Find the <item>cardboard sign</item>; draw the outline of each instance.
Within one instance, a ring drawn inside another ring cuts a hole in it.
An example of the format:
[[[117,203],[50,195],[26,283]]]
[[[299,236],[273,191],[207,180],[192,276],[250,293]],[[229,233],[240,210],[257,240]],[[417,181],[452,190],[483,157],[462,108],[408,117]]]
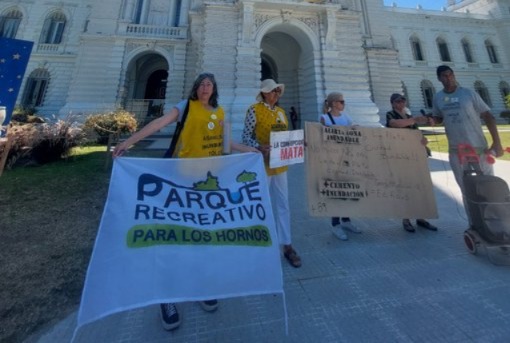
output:
[[[270,153],[270,168],[275,168],[288,165],[300,163],[304,163],[304,130],[295,130],[291,131],[271,132],[270,139],[271,150]]]
[[[312,216],[344,216],[374,218],[437,218],[437,211],[425,148],[421,143],[421,133],[417,130],[380,128],[344,127],[326,127],[318,123],[307,122],[305,127],[307,140],[306,159],[309,211]]]

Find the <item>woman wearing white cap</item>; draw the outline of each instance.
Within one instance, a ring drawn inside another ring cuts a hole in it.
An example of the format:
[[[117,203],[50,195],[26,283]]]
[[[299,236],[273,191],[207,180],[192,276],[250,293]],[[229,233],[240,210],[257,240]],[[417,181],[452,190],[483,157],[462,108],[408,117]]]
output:
[[[285,87],[284,84],[277,84],[273,79],[267,79],[262,81],[259,93],[256,98],[258,102],[250,106],[247,111],[242,138],[244,144],[258,149],[263,153],[272,201],[274,202],[276,226],[279,242],[283,247],[283,253],[285,257],[292,266],[297,268],[301,266],[301,259],[293,248],[291,244],[290,211],[288,197],[287,166],[275,168],[269,168],[270,134],[273,131],[288,131],[288,121],[284,110],[277,105],[279,98],[283,95]]]

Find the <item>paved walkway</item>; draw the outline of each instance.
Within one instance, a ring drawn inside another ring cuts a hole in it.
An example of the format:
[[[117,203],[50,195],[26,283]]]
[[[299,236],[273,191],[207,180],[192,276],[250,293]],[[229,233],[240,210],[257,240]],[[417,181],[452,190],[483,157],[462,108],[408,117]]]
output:
[[[476,256],[469,254],[463,242],[463,233],[467,223],[456,182],[443,155],[434,154],[429,163],[439,211],[440,219],[432,221],[441,228],[437,233],[419,229],[414,233],[407,233],[401,227],[400,220],[354,220],[363,231],[362,235],[351,234],[348,242],[338,241],[330,231],[328,218],[315,218],[308,216],[305,192],[305,174],[303,165],[293,166],[289,173],[290,192],[294,246],[303,258],[303,267],[296,270],[283,261],[284,285],[289,324],[289,335],[285,335],[283,296],[255,296],[222,300],[216,313],[204,313],[196,303],[179,304],[183,322],[175,332],[165,332],[160,325],[158,307],[152,306],[115,315],[81,328],[75,342],[107,343],[186,342],[448,342],[510,342],[510,267],[495,266],[482,254]],[[42,343],[69,342],[76,323],[76,312],[41,337],[33,338],[28,341]],[[510,162],[499,161],[496,165],[496,175],[504,177],[510,184]]]

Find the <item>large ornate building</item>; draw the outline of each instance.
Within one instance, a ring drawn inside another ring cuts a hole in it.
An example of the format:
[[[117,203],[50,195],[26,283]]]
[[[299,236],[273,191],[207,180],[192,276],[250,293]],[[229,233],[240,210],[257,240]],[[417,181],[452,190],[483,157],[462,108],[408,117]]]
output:
[[[33,41],[34,47],[18,100],[19,104],[36,107],[40,114],[90,113],[124,107],[141,115],[155,113],[186,97],[194,78],[203,71],[213,72],[218,80],[221,103],[231,117],[234,129],[240,130],[247,106],[254,102],[261,78],[271,77],[287,86],[281,102],[283,108],[296,107],[304,120],[317,120],[325,96],[332,91],[342,91],[347,101],[347,109],[360,125],[378,125],[389,105],[389,95],[394,92],[405,92],[412,112],[430,108],[434,93],[441,88],[435,74],[436,65],[449,64],[456,72],[458,81],[463,85],[477,90],[497,115],[504,109],[503,96],[510,93],[510,0],[449,0],[442,11],[407,9],[383,5],[383,0],[85,0],[42,1],[25,0],[2,0],[0,4],[0,36]]]

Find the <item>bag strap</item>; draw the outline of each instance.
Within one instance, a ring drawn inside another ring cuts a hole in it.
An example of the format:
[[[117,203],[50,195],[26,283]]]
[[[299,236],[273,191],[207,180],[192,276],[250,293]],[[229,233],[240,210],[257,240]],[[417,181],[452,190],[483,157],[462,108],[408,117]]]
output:
[[[190,100],[188,100],[184,111],[182,115],[182,118],[177,122],[175,131],[169,146],[163,157],[166,158],[170,158],[174,157],[175,149],[179,138],[186,119],[189,111],[189,108]]]
[[[333,127],[336,123],[333,117],[329,111],[327,114],[328,115],[331,122],[331,125],[333,125]]]

